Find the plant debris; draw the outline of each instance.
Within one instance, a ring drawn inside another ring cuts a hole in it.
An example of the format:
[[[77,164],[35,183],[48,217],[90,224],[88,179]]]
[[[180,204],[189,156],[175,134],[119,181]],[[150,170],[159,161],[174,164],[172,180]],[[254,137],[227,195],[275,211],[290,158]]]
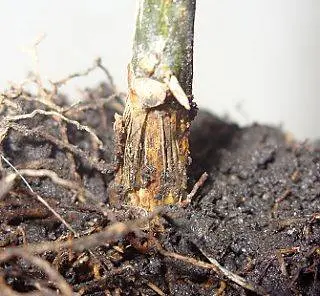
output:
[[[58,89],[69,80],[97,69],[103,70],[111,78],[98,59],[86,72],[73,74],[52,84],[49,89],[43,87],[40,77],[35,74],[24,85],[14,86],[0,96],[0,289],[2,295],[218,295],[320,295],[320,151],[306,143],[288,142],[285,135],[276,128],[258,125],[242,128],[202,111],[191,129],[191,149],[193,161],[189,169],[189,202],[157,208],[151,214],[138,207],[120,204],[114,209],[109,203],[108,189],[116,166],[114,162],[113,125],[115,114],[123,111],[123,94],[118,93],[112,81],[84,91],[82,101],[70,106]],[[36,92],[27,91],[28,83],[37,86]]]

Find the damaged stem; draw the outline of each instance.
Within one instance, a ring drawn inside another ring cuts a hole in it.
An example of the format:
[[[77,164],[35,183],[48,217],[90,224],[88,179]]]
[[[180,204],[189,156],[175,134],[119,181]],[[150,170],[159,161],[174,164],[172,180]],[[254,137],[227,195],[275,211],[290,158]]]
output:
[[[129,90],[125,110],[123,116],[116,116],[115,129],[117,145],[116,149],[118,168],[110,196],[111,203],[124,202],[131,205],[142,207],[150,211],[156,206],[175,203],[186,197],[187,183],[187,168],[189,161],[189,132],[190,124],[195,112],[195,105],[192,101],[193,51],[193,33],[195,10],[195,0],[140,0],[139,5],[133,49],[133,56],[128,68],[128,78]]]

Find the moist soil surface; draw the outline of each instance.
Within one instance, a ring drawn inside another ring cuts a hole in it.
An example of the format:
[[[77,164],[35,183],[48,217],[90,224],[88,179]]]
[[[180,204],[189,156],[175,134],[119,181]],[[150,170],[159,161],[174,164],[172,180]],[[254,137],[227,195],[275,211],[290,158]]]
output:
[[[119,96],[110,96],[112,92],[107,85],[102,84],[98,88],[85,90],[83,102],[69,107],[62,96],[55,95],[41,99],[24,91],[12,90],[1,97],[0,114],[0,151],[2,156],[0,170],[0,295],[66,295],[59,281],[72,288],[74,295],[314,295],[320,295],[320,151],[307,142],[298,143],[276,128],[256,124],[243,128],[200,110],[191,128],[191,145],[192,163],[189,170],[190,191],[203,173],[207,171],[208,177],[188,204],[163,207],[156,221],[143,226],[131,222],[146,216],[144,210],[125,206],[114,209],[108,205],[108,187],[112,180],[115,167],[113,163],[113,133],[112,124],[115,112],[121,112],[122,106]],[[254,288],[255,292],[245,289],[212,268],[199,266],[198,262],[209,264],[214,258],[226,269],[246,279]],[[124,231],[119,230],[95,241],[94,235],[108,231],[110,225],[119,222],[127,223],[131,228]],[[70,245],[59,248],[44,244],[49,241],[58,243],[70,242]],[[86,238],[90,244],[81,246],[76,237]],[[42,262],[49,263],[50,270]],[[173,253],[185,257],[174,257]],[[42,244],[42,250],[35,248]]]

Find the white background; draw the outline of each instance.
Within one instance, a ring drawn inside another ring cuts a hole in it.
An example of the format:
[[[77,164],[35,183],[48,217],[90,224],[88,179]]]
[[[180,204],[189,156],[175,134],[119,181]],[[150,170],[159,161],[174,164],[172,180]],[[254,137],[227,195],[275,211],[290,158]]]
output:
[[[320,0],[198,0],[195,36],[195,65],[194,94],[199,105],[222,115],[226,114],[241,124],[249,124],[254,121],[278,125],[282,124],[284,130],[293,132],[298,139],[320,137],[320,56]],[[44,77],[55,80],[75,71],[82,70],[91,65],[94,58],[100,56],[112,74],[119,89],[125,91],[126,87],[126,65],[130,59],[130,54],[136,6],[135,0],[25,0],[0,0],[0,89],[5,88],[8,81],[22,82],[27,72],[33,68],[32,58],[22,49],[28,48],[44,32],[46,37],[39,46],[40,72]],[[86,80],[78,79],[71,88],[79,88],[96,83],[105,78],[101,73],[89,76]],[[76,101],[78,93],[72,92]]]

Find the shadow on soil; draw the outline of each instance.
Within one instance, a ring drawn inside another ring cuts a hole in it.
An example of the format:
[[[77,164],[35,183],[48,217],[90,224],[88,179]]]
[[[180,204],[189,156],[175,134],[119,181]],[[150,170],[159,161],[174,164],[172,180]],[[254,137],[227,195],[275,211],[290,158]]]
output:
[[[238,125],[224,121],[205,110],[200,110],[197,116],[191,126],[190,145],[192,163],[189,169],[189,176],[191,182],[198,180],[202,173],[212,171],[215,167],[219,167],[220,153],[221,149],[227,149],[231,143],[234,135],[239,129]]]

